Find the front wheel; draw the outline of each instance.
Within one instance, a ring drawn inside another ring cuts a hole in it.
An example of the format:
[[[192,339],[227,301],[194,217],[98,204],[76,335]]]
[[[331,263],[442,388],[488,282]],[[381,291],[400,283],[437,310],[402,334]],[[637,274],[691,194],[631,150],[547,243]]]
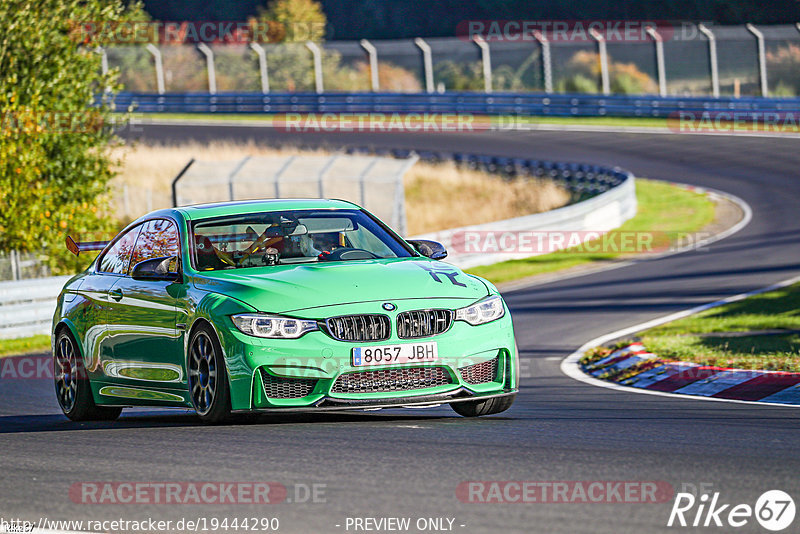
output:
[[[213,424],[222,422],[229,418],[231,412],[230,401],[230,394],[226,370],[221,347],[213,330],[205,325],[198,328],[193,334],[190,340],[187,362],[188,372],[188,386],[193,407],[202,421]]]
[[[510,408],[516,398],[516,394],[506,396],[498,397],[482,400],[452,403],[450,406],[453,410],[460,415],[466,417],[475,417],[500,413]]]
[[[83,360],[76,343],[70,333],[62,329],[57,335],[54,354],[54,373],[56,394],[59,405],[66,416],[73,421],[106,420],[116,420],[122,411],[122,407],[111,407],[97,406],[93,398]]]

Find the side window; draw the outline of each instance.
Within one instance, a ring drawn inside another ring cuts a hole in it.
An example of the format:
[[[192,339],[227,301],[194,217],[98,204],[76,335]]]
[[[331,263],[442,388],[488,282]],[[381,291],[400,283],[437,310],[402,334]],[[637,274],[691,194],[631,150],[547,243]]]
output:
[[[99,271],[104,272],[120,274],[127,274],[134,247],[141,229],[141,225],[130,230],[115,243],[100,260]]]
[[[149,259],[179,255],[179,240],[177,228],[173,222],[165,219],[157,219],[145,223],[137,241],[130,264],[128,271],[132,270],[135,265],[141,262]],[[173,262],[170,266],[170,272],[177,272],[177,262]]]

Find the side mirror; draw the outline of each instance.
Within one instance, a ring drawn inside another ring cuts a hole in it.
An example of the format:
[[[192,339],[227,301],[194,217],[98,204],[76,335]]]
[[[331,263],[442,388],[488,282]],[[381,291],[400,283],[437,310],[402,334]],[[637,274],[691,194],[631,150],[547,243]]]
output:
[[[440,243],[428,240],[410,240],[409,242],[422,255],[435,260],[441,260],[447,257],[447,252],[444,246]]]
[[[177,281],[180,277],[179,272],[170,272],[170,263],[179,261],[176,256],[156,258],[143,261],[135,265],[130,276],[135,280],[148,281]]]

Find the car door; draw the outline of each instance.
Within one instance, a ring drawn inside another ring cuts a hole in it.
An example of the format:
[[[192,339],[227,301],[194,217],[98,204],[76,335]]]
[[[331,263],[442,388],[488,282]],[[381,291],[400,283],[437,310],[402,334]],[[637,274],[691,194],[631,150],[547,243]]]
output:
[[[138,225],[126,231],[116,238],[110,248],[101,255],[97,262],[95,270],[85,277],[79,292],[86,297],[89,304],[84,310],[86,330],[83,334],[86,367],[91,378],[101,379],[105,377],[104,369],[113,359],[113,332],[108,327],[109,313],[113,302],[109,297],[109,291],[127,273],[132,255],[141,227]]]
[[[134,280],[130,275],[135,265],[143,261],[154,258],[179,256],[179,239],[177,225],[169,219],[155,219],[144,223],[138,237],[126,275],[119,278],[109,292],[110,304],[107,321],[113,337],[113,363],[105,368],[106,374],[120,383],[180,388],[183,377],[183,359],[182,332],[176,328],[177,296],[183,285],[172,281],[148,280]],[[174,261],[170,268],[177,272],[179,261]]]

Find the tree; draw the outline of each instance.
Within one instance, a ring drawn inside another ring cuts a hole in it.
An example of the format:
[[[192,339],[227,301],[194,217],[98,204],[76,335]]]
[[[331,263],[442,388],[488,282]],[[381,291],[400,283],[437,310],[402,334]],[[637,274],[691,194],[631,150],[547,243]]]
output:
[[[268,59],[270,67],[270,81],[277,90],[300,91],[311,91],[314,86],[314,72],[310,52],[301,44],[310,41],[320,42],[324,39],[326,18],[319,3],[314,0],[273,0],[259,14],[258,20],[269,24],[269,42],[282,44],[269,50]],[[323,51],[323,60],[326,65],[330,63],[329,54]],[[334,60],[337,65],[339,60]]]
[[[320,3],[314,0],[273,0],[268,4],[266,9],[261,9],[258,19],[270,23],[270,39],[274,42],[300,42],[313,41],[318,42],[323,40],[325,35],[325,27],[327,20]]]
[[[115,23],[137,15],[139,5],[126,9],[122,4],[99,0],[0,0],[0,132],[0,251],[19,251],[64,250],[63,239],[67,231],[81,233],[109,228],[103,214],[108,182],[115,173],[107,149],[115,140],[111,127],[111,103],[108,92],[100,106],[91,107],[97,95],[117,89],[117,71],[101,74],[101,57],[94,48],[103,43],[82,30],[81,23]]]

